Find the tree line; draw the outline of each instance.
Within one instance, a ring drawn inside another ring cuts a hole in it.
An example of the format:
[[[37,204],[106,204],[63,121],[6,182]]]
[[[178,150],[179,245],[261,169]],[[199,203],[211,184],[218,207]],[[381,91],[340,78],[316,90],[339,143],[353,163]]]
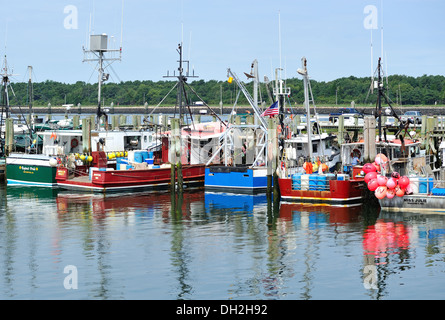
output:
[[[47,81],[30,84],[25,82],[11,83],[14,93],[10,95],[10,105],[27,106],[32,95],[32,106],[59,106],[63,104],[69,104],[86,106],[97,105],[97,83],[88,83],[79,81],[71,84],[47,80]],[[175,87],[176,81],[142,81],[136,80],[117,83],[107,83],[102,86],[102,99],[105,106],[109,105],[142,106],[146,103],[150,106],[156,106],[162,101],[162,106],[175,106],[177,93]],[[425,75],[418,77],[399,75],[392,75],[384,79],[386,93],[394,104],[411,105],[426,105],[445,104],[445,77],[438,75]],[[377,97],[375,92],[371,92],[371,78],[349,76],[328,82],[311,80],[311,87],[315,103],[321,105],[350,104],[352,100],[359,105],[375,105]],[[222,102],[224,106],[236,105],[248,105],[247,101],[234,82],[211,80],[207,81],[200,80],[190,82],[185,88],[185,92],[190,105],[201,99],[208,105],[218,105]],[[292,90],[288,100],[291,105],[302,105],[304,101],[303,80],[295,78],[285,80],[285,85]],[[260,84],[259,98],[266,106],[272,103],[274,82]],[[253,87],[252,80],[245,79],[246,88],[252,93]]]

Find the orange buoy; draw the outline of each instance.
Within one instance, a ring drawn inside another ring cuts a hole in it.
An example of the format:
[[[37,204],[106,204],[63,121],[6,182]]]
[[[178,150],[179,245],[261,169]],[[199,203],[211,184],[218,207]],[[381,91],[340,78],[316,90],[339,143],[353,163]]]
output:
[[[386,197],[387,191],[387,187],[385,186],[379,186],[375,191],[375,195],[378,199],[382,199]]]

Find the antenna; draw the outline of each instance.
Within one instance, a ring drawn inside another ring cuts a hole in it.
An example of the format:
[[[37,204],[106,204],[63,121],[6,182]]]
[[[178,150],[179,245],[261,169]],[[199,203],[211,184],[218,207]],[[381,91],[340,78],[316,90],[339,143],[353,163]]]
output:
[[[373,60],[373,41],[372,32],[373,34],[372,28],[370,28],[371,38],[371,93],[373,93],[374,84],[373,86],[374,81],[374,77]]]
[[[280,69],[280,78],[282,77],[281,73],[282,67],[282,63],[281,59],[282,55],[281,40],[281,26],[280,11],[279,9],[278,16],[278,21],[279,27],[278,25],[279,37],[279,49]]]
[[[121,21],[121,36],[120,45],[120,49],[122,49],[123,37],[123,25],[124,9],[124,0],[122,0],[122,6]]]
[[[383,58],[384,54],[384,50],[383,31],[384,27],[383,29],[383,0],[381,0],[381,58]]]

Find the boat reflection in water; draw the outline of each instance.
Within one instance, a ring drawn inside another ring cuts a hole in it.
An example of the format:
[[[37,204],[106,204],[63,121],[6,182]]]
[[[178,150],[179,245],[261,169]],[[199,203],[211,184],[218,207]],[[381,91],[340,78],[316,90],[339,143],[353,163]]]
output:
[[[310,217],[314,217],[317,216],[317,220],[322,220],[332,224],[345,224],[359,221],[360,215],[362,208],[361,204],[353,206],[335,206],[323,205],[303,204],[281,203],[280,208],[280,216],[281,218],[295,221],[295,214],[299,214],[301,219],[304,215],[308,215],[309,221],[311,221]]]
[[[205,192],[205,205],[206,209],[209,213],[213,213],[217,212],[219,214],[223,213],[234,214],[242,214],[253,215],[254,210],[260,210],[260,208],[265,208],[267,204],[267,198],[266,194],[258,194],[254,195],[248,194],[222,193],[216,192]]]
[[[195,191],[173,196],[167,192],[158,193],[144,192],[117,195],[79,194],[45,188],[37,189],[26,188],[22,189],[0,187],[0,263],[7,271],[0,277],[5,286],[0,286],[0,298],[51,299],[162,299],[167,300],[190,299],[253,299],[438,299],[443,292],[445,265],[445,215],[380,212],[377,208],[367,205],[348,208],[294,203],[271,203],[265,195],[243,195]],[[79,271],[79,290],[66,290],[63,285],[64,269],[68,265],[75,265]]]
[[[176,203],[175,198],[168,192],[164,192],[154,193],[150,191],[148,192],[122,193],[112,195],[75,193],[60,192],[56,198],[58,214],[61,216],[65,214],[88,213],[92,213],[95,218],[105,218],[117,214],[126,214],[130,213],[140,217],[151,217],[156,213],[161,213],[163,218],[169,219],[171,212],[181,211],[185,217],[190,216],[190,207],[194,204],[200,204],[204,201],[204,196],[202,192],[193,192],[187,193]],[[173,211],[172,204],[174,205]]]

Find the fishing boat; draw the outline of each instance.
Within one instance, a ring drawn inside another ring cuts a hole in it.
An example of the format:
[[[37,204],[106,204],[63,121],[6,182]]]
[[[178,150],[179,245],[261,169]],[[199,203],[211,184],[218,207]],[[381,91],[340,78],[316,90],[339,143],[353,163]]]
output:
[[[399,182],[395,184],[394,188],[390,188],[382,184],[382,188],[375,190],[382,210],[391,212],[406,211],[438,213],[445,213],[445,165],[437,169],[426,161],[430,158],[423,152],[422,154],[407,163],[407,170],[402,170],[406,178],[410,183],[406,186],[400,186]],[[445,144],[443,141],[439,148],[442,159],[445,152]],[[394,190],[398,188],[402,188],[402,190],[394,196]],[[394,171],[395,167],[390,167],[389,173]],[[389,176],[387,173],[385,176]]]
[[[115,170],[106,166],[98,166],[96,170],[92,170],[90,175],[81,175],[72,177],[68,176],[70,172],[68,168],[62,167],[57,168],[56,179],[59,188],[73,190],[99,192],[103,193],[128,191],[137,190],[165,190],[171,188],[171,168],[172,164],[164,164],[162,165],[153,165],[144,169]],[[182,169],[184,188],[202,187],[204,179],[204,165],[183,165]],[[105,153],[99,152],[96,157],[106,159]]]
[[[55,178],[59,188],[65,189],[106,193],[115,192],[124,192],[132,190],[163,190],[171,188],[171,182],[172,166],[176,166],[171,150],[176,150],[176,146],[172,142],[172,137],[175,133],[171,131],[164,131],[160,135],[161,144],[153,143],[149,146],[142,145],[143,149],[130,150],[126,152],[127,156],[121,154],[116,157],[111,157],[102,151],[94,151],[86,167],[82,161],[71,162],[57,168]],[[179,159],[182,167],[183,187],[187,189],[204,187],[205,162],[210,158],[224,128],[219,122],[209,122],[183,127],[180,136],[181,142]]]
[[[320,157],[319,169],[313,173],[312,170],[304,169],[306,163],[296,162],[291,163],[286,161],[286,157],[282,157],[278,180],[281,199],[284,202],[307,203],[337,206],[354,206],[358,205],[363,201],[364,189],[364,178],[359,175],[361,168],[355,168],[352,175],[344,173],[330,173],[327,169],[329,168],[325,163],[324,170],[322,164],[323,159]],[[302,61],[303,69],[298,69],[298,73],[303,76],[304,84],[306,114],[306,118],[310,119],[309,93],[310,89],[307,67],[307,60],[303,56]],[[309,147],[305,150],[308,162],[311,163],[314,157],[313,138],[312,126],[308,126],[306,135],[300,139],[305,140]]]
[[[97,61],[99,66],[98,89],[98,101],[96,123],[95,129],[89,118],[81,120],[83,129],[67,130],[67,126],[58,124],[60,120],[54,122],[50,121],[48,130],[36,133],[37,137],[33,140],[31,145],[20,152],[11,152],[6,159],[6,178],[9,186],[19,185],[57,187],[56,175],[58,165],[64,165],[82,172],[92,165],[86,161],[82,161],[81,157],[88,159],[92,152],[104,151],[107,155],[134,150],[156,150],[160,148],[159,133],[148,128],[142,129],[135,128],[131,130],[109,130],[108,126],[107,115],[101,107],[101,85],[107,79],[103,66],[104,62],[110,63],[121,59],[113,56],[105,57],[104,54],[117,52],[121,55],[121,50],[107,49],[106,35],[91,35],[90,42],[91,50],[84,50],[85,57],[84,61]],[[110,165],[115,165],[115,160],[110,159]],[[99,48],[97,42],[98,36],[101,40]],[[70,123],[69,119],[65,119],[65,123]],[[92,59],[91,55],[95,55]]]
[[[88,174],[83,170],[78,170],[76,162],[63,167],[59,166],[56,175],[57,184],[59,188],[107,193],[112,192],[125,192],[131,190],[156,190],[173,188],[172,184],[178,183],[178,189],[198,187],[204,187],[205,162],[213,153],[215,143],[219,143],[220,135],[223,131],[225,124],[210,123],[183,125],[182,101],[187,77],[183,75],[182,44],[178,48],[179,56],[179,71],[177,86],[178,94],[179,118],[171,119],[171,130],[162,132],[160,136],[161,144],[156,151],[151,151],[147,148],[128,151],[128,158],[116,160],[116,166],[109,165],[106,153],[102,151],[93,152],[89,159],[91,163]],[[213,161],[217,160],[213,156]]]
[[[41,186],[56,187],[56,167],[60,164],[73,168],[75,160],[81,168],[93,166],[93,164],[81,160],[82,156],[88,159],[88,152],[83,152],[83,150],[91,149],[91,152],[104,151],[111,165],[116,165],[116,159],[110,155],[114,154],[127,152],[133,150],[158,150],[161,145],[158,133],[151,131],[138,131],[134,130],[128,131],[92,131],[90,136],[91,148],[88,147],[89,144],[84,133],[80,130],[56,130],[38,133],[42,140],[42,153],[12,153],[6,158],[7,178],[7,182],[9,186],[18,185]]]
[[[445,212],[445,169],[444,165],[437,170],[435,164],[430,162],[430,158],[425,149],[421,149],[422,143],[413,138],[408,128],[414,123],[408,119],[401,119],[393,109],[389,100],[384,91],[381,76],[381,59],[379,59],[378,68],[378,79],[376,88],[379,92],[376,109],[376,116],[382,115],[381,102],[385,99],[389,107],[389,114],[395,117],[400,124],[397,133],[393,136],[388,136],[381,123],[381,116],[378,124],[379,132],[376,143],[376,150],[377,154],[373,163],[366,163],[363,167],[367,187],[378,199],[381,209],[385,211],[410,211],[435,212]],[[442,158],[445,150],[445,142],[439,146]]]
[[[241,121],[238,123],[229,123],[223,135],[221,135],[219,147],[212,158],[206,163],[205,178],[205,187],[206,191],[213,191],[237,193],[249,193],[253,194],[258,193],[265,192],[267,188],[267,158],[266,154],[267,130],[267,125],[258,106],[258,85],[259,85],[257,60],[253,60],[251,74],[248,74],[248,78],[253,79],[254,95],[253,98],[244,85],[235,73],[228,69],[229,83],[235,82],[243,93],[253,110],[253,114],[250,121]],[[222,162],[222,165],[216,165],[214,161],[220,159],[219,163]],[[231,114],[236,114],[234,109]]]

